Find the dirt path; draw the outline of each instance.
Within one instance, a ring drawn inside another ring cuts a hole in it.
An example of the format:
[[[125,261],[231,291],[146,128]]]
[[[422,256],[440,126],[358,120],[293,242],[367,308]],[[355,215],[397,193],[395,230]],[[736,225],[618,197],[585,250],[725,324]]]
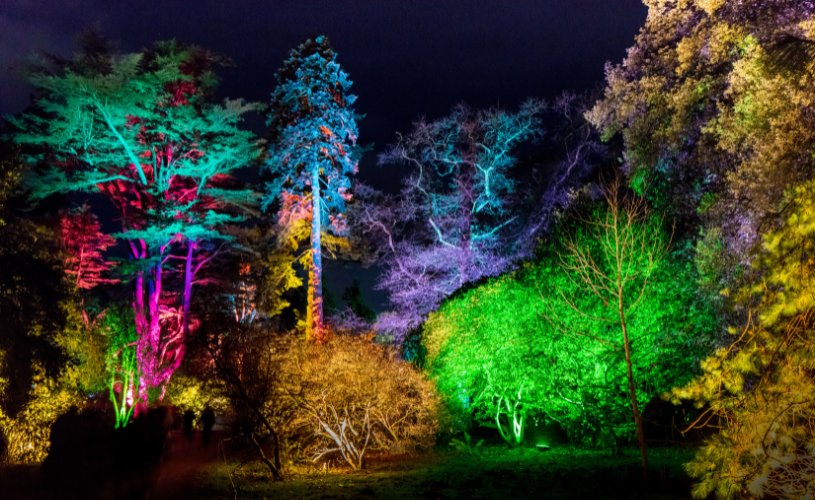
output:
[[[192,442],[187,442],[182,433],[178,432],[173,432],[168,443],[167,452],[156,474],[150,494],[150,500],[180,500],[188,498],[194,498],[193,492],[189,490],[190,482],[195,471],[204,465],[218,459],[218,441],[222,436],[215,432],[209,447],[205,448],[202,441],[201,432],[196,432],[193,436]]]

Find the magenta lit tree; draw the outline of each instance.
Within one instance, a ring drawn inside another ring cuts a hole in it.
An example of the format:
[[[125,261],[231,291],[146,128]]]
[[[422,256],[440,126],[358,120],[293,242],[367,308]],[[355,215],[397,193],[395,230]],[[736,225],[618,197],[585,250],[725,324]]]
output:
[[[205,280],[202,271],[230,238],[220,232],[224,224],[243,220],[242,209],[255,203],[253,192],[235,189],[229,173],[249,163],[257,152],[250,133],[236,128],[244,113],[258,108],[238,100],[227,100],[220,105],[207,102],[216,80],[212,68],[219,60],[204,50],[165,41],[142,53],[121,55],[112,52],[97,40],[73,59],[33,68],[30,81],[36,87],[35,110],[10,121],[17,128],[16,141],[29,147],[28,161],[38,168],[28,184],[35,197],[86,190],[103,193],[113,204],[122,223],[122,232],[111,236],[127,241],[131,259],[121,268],[134,293],[133,306],[138,337],[137,356],[142,379],[140,400],[147,401],[147,390],[160,390],[184,357],[184,338],[191,326],[190,305],[194,285]]]

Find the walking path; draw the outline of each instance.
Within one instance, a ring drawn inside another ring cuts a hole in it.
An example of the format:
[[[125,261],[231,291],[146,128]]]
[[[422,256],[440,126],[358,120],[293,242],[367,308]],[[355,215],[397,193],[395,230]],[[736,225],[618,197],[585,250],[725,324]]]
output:
[[[222,436],[217,431],[213,433],[212,441],[208,447],[204,447],[200,432],[194,432],[192,442],[187,442],[182,432],[173,432],[169,439],[167,452],[155,476],[155,480],[151,489],[150,500],[179,500],[187,498],[193,498],[193,492],[188,489],[195,471],[203,465],[218,459],[218,441]]]

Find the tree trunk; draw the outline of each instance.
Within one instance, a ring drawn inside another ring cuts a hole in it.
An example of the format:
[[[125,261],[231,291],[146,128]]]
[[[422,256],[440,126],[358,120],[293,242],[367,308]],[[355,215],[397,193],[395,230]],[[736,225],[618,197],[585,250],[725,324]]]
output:
[[[649,474],[648,467],[647,451],[642,416],[639,410],[636,394],[630,351],[630,347],[624,315],[621,312],[621,324],[623,332],[625,356],[627,367],[627,375],[633,414],[636,426],[644,478],[647,479]]]
[[[188,238],[188,247],[187,258],[185,264],[185,275],[183,303],[183,328],[185,337],[188,337],[189,333],[189,315],[193,277],[192,266],[193,255],[196,242]]]
[[[321,263],[321,219],[320,202],[321,200],[320,189],[319,169],[315,168],[312,172],[312,228],[311,241],[312,267],[310,275],[310,295],[313,301],[310,305],[311,313],[310,325],[311,329],[311,338],[316,341],[321,341],[324,334],[323,329],[322,290],[321,275],[322,270]]]

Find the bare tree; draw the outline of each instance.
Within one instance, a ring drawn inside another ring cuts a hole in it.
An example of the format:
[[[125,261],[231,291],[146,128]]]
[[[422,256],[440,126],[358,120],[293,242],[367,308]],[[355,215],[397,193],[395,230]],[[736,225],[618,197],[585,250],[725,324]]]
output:
[[[294,418],[295,409],[282,386],[284,362],[292,341],[291,337],[271,333],[257,323],[234,322],[231,309],[224,312],[219,311],[206,317],[201,329],[210,334],[206,340],[206,348],[210,357],[210,369],[209,378],[225,395],[239,422],[244,426],[255,451],[260,459],[269,469],[275,479],[282,479],[280,451],[282,436]],[[270,438],[274,448],[272,458],[267,457],[260,443]]]
[[[386,265],[378,287],[388,290],[394,311],[378,317],[377,331],[394,334],[398,341],[411,328],[419,324],[446,298],[467,283],[506,272],[519,260],[531,255],[537,241],[557,218],[557,212],[570,204],[572,191],[592,167],[592,162],[603,149],[594,132],[582,117],[583,99],[572,94],[565,94],[550,104],[534,99],[526,100],[515,114],[498,107],[478,111],[465,105],[456,106],[449,116],[431,122],[421,118],[408,135],[397,134],[397,141],[380,156],[380,164],[404,164],[412,169],[399,196],[388,196],[361,185],[355,191],[357,202],[349,213],[354,226],[378,246]],[[543,136],[542,116],[547,110],[557,116],[557,124],[550,135],[558,150],[566,148],[557,160],[538,165],[525,164],[522,170],[516,157],[522,144]]]
[[[662,218],[653,216],[643,198],[623,194],[624,185],[619,176],[603,190],[607,208],[587,218],[580,218],[585,230],[567,236],[561,262],[575,293],[557,291],[562,302],[577,313],[578,322],[568,322],[552,314],[544,315],[554,325],[565,333],[604,343],[614,350],[622,350],[625,357],[629,395],[638,438],[644,476],[648,475],[647,450],[642,417],[636,392],[637,385],[632,368],[632,342],[629,325],[638,312],[638,308],[652,290],[653,278],[668,251],[670,240],[661,233]],[[591,323],[602,323],[619,333],[617,340],[592,333]]]

